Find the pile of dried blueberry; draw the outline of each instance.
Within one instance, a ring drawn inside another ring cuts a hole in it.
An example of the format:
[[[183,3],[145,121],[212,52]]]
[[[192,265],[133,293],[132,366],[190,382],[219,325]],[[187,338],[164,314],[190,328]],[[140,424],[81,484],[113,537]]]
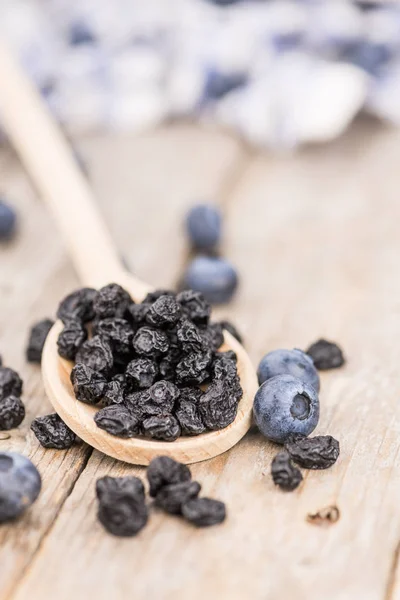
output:
[[[293,491],[302,482],[302,475],[299,469],[293,465],[292,461],[307,469],[324,469],[334,465],[340,453],[339,442],[329,435],[325,436],[308,437],[317,426],[319,418],[319,397],[320,379],[317,369],[324,370],[337,368],[343,365],[345,361],[342,351],[336,344],[322,339],[310,346],[306,353],[298,349],[288,350],[275,350],[265,355],[259,364],[258,373],[260,387],[255,397],[254,406],[255,420],[260,430],[269,440],[284,445],[285,451],[280,452],[272,462],[271,469],[274,483],[286,491]]]
[[[167,456],[161,456],[152,460],[146,473],[149,484],[149,492],[154,501],[155,506],[172,515],[182,515],[186,520],[199,527],[211,526],[223,522],[226,515],[225,503],[209,498],[198,498],[202,486],[197,482],[192,480],[190,469],[185,465],[178,462]],[[145,489],[142,481],[136,477],[114,478],[107,476],[96,481],[96,490],[98,501],[98,518],[108,532],[114,535],[124,537],[134,536],[145,526],[148,520],[149,510],[146,504]]]
[[[183,277],[183,284],[187,287],[202,293],[211,304],[220,304],[228,302],[233,298],[238,286],[238,276],[236,270],[228,260],[218,255],[222,234],[222,215],[216,206],[204,203],[193,206],[186,218],[186,232],[191,246],[196,255],[188,264]]]
[[[116,284],[110,284],[97,291],[89,288],[80,289],[67,296],[60,304],[57,315],[65,325],[58,339],[59,356],[76,363],[71,372],[71,380],[76,398],[85,403],[102,406],[95,416],[96,425],[113,435],[128,438],[141,434],[159,440],[174,441],[181,435],[195,435],[224,428],[234,421],[243,392],[237,372],[235,353],[218,351],[223,343],[223,323],[210,323],[211,308],[200,293],[188,289],[177,294],[161,290],[148,294],[142,303],[135,303],[124,289]],[[228,324],[231,332],[237,335],[235,329]]]

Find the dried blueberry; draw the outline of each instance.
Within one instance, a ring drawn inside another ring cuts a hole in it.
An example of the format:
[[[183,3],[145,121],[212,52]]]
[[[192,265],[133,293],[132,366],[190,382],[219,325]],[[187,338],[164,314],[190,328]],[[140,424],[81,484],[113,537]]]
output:
[[[111,347],[108,341],[98,336],[94,336],[93,338],[83,343],[76,355],[76,362],[81,363],[89,367],[95,371],[105,376],[109,375],[113,366],[113,357]]]
[[[106,406],[114,404],[120,404],[124,402],[125,388],[125,376],[120,374],[113,377],[112,380],[107,383],[105,387],[104,393],[102,398],[103,402]]]
[[[114,352],[118,354],[128,354],[131,352],[131,348],[134,332],[127,320],[120,318],[107,318],[97,322],[94,333],[109,342]]]
[[[259,365],[257,373],[260,385],[269,379],[278,375],[282,375],[287,374],[297,378],[312,386],[318,393],[320,386],[319,375],[312,361],[308,355],[299,349],[287,350],[278,349],[270,352],[264,356]]]
[[[151,387],[141,394],[141,401],[143,408],[144,414],[151,415],[157,415],[169,413],[171,412],[177,399],[179,398],[180,392],[179,388],[171,382],[162,380],[152,385]]]
[[[209,377],[208,367],[210,366],[212,359],[212,354],[210,350],[202,353],[192,353],[185,355],[176,367],[176,380],[179,384],[190,385],[188,384],[198,385],[206,381]]]
[[[29,337],[28,344],[26,350],[26,355],[28,362],[40,363],[42,355],[43,348],[48,334],[54,323],[54,321],[47,319],[43,319],[37,323],[32,326]]]
[[[74,360],[78,351],[87,338],[88,337],[86,328],[81,321],[73,320],[69,320],[65,325],[58,337],[57,343],[59,355],[65,359],[70,360]]]
[[[105,392],[107,382],[103,375],[95,371],[91,368],[78,362],[72,369],[70,377],[76,398],[81,401],[90,404],[96,404],[102,399]]]
[[[39,495],[41,488],[41,478],[39,473],[33,463],[27,458],[17,453],[0,451],[0,523],[8,521],[17,517],[33,504]]]
[[[275,484],[285,491],[292,491],[298,487],[303,478],[300,470],[291,463],[289,455],[287,452],[279,452],[272,461],[271,470],[272,477]]]
[[[94,310],[96,315],[99,319],[114,318],[123,318],[128,308],[133,302],[129,294],[120,285],[113,283],[102,288],[96,293],[93,304]]]
[[[176,440],[180,435],[181,432],[179,424],[176,418],[170,414],[162,414],[149,417],[144,420],[142,424],[143,430],[145,434],[152,438],[171,442]]]
[[[72,320],[78,320],[84,322],[84,323],[90,321],[94,318],[93,302],[97,292],[91,288],[81,288],[70,294],[60,303],[57,313],[57,317],[65,323]]]
[[[320,370],[327,370],[341,367],[346,362],[341,349],[337,344],[323,339],[320,339],[309,347],[306,351],[313,361],[316,368]]]
[[[289,437],[285,444],[285,448],[289,452],[291,459],[303,468],[312,469],[326,469],[333,465],[338,459],[340,452],[339,442],[331,436],[317,436],[310,438],[297,435]]]
[[[211,323],[208,327],[201,331],[203,339],[208,347],[213,351],[217,351],[221,347],[224,342],[224,339],[222,325],[219,323]]]
[[[280,375],[267,380],[259,389],[254,400],[253,410],[256,423],[262,434],[272,441],[279,443],[284,443],[290,434],[299,433],[307,436],[314,430],[318,423],[319,417],[319,400],[315,388],[290,375]]]
[[[25,408],[23,403],[19,397],[12,395],[1,399],[0,400],[0,431],[7,431],[18,427],[22,422],[25,416]]]
[[[188,502],[188,501],[197,497],[201,489],[201,485],[195,481],[188,481],[186,482],[168,485],[163,487],[158,493],[154,503],[168,513],[173,514],[182,514],[182,505]]]
[[[201,352],[208,349],[209,340],[206,340],[200,329],[187,318],[182,318],[179,322],[176,329],[177,340],[183,350],[183,354]]]
[[[175,415],[179,423],[183,435],[198,435],[204,432],[206,428],[200,415],[197,403],[187,399],[181,398],[179,401],[179,405]],[[201,389],[199,390],[201,395],[202,395]]]
[[[21,379],[18,374],[13,370],[9,368],[5,367],[0,367],[0,400],[6,397],[11,395],[19,397],[21,395],[23,387],[23,383]]]
[[[169,346],[169,341],[167,336],[163,331],[145,326],[138,329],[133,341],[133,347],[137,354],[147,356],[157,356],[161,354],[165,354],[168,350]]]
[[[125,373],[127,384],[130,390],[149,388],[154,382],[158,373],[157,363],[149,358],[137,358],[130,362],[127,367]]]
[[[0,201],[0,240],[8,240],[12,238],[15,232],[16,228],[16,224],[17,220],[15,211],[10,205],[1,200]]]
[[[145,502],[144,488],[142,483],[138,478],[134,477],[114,478],[106,476],[100,479],[96,482],[96,492],[99,504],[98,511],[98,516],[99,520],[108,532],[116,536],[127,537],[134,536],[146,525],[148,518],[148,511]]]
[[[181,315],[181,307],[173,296],[164,295],[159,297],[151,306],[146,316],[147,324],[157,327],[170,327],[177,323]]]
[[[184,290],[177,295],[177,300],[181,306],[183,315],[197,325],[206,325],[209,320],[211,312],[211,307],[202,294],[198,292],[188,289],[189,290]]]
[[[231,393],[229,382],[225,380],[216,380],[211,383],[199,401],[199,410],[203,421],[207,428],[213,430],[217,430],[225,428],[235,420],[238,407],[238,400],[236,395]]]
[[[220,243],[221,235],[221,215],[219,210],[214,206],[207,204],[200,204],[193,207],[188,214],[186,220],[186,228],[189,239],[194,248],[207,251],[212,250]]]
[[[190,522],[199,527],[211,526],[223,522],[226,517],[226,508],[223,502],[209,498],[195,498],[182,505],[182,514]]]
[[[94,419],[98,427],[106,431],[112,435],[127,438],[133,437],[139,433],[140,422],[137,416],[126,406],[119,404],[107,406],[96,413]]]
[[[183,278],[184,286],[202,293],[206,300],[212,304],[220,304],[229,302],[233,297],[238,286],[238,276],[236,271],[232,265],[226,260],[218,257],[204,256],[198,256],[192,260],[188,266]]]
[[[71,447],[74,443],[76,438],[75,434],[56,413],[37,418],[31,423],[31,429],[42,446],[46,448],[60,449],[66,449]]]
[[[159,456],[151,461],[147,469],[146,473],[150,488],[150,496],[155,497],[162,488],[167,485],[191,481],[191,473],[188,467],[184,464],[178,462],[167,456]]]

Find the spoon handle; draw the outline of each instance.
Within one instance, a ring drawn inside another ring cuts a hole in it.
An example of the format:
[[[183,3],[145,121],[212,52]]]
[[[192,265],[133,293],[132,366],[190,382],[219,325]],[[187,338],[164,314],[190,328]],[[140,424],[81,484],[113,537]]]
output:
[[[98,211],[90,186],[78,167],[69,146],[38,93],[6,47],[0,41],[0,112],[1,122],[36,186],[53,213],[56,223],[66,242],[74,265],[82,284],[89,286],[98,287],[114,281],[123,284],[128,275],[122,267],[119,256],[108,231]],[[140,298],[149,287],[129,274],[130,291]]]

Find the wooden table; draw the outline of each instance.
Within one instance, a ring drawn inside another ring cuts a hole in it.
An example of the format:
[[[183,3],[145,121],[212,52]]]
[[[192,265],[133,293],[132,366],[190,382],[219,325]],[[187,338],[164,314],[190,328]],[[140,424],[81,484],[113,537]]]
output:
[[[218,201],[226,215],[223,252],[239,269],[242,286],[235,302],[216,313],[232,318],[243,332],[250,354],[256,363],[264,353],[277,347],[304,347],[321,336],[340,342],[349,358],[345,368],[322,375],[321,416],[318,432],[339,438],[342,451],[337,465],[324,472],[304,472],[304,482],[296,492],[285,494],[274,487],[268,470],[277,449],[253,430],[231,452],[192,467],[194,477],[202,482],[204,494],[226,500],[230,517],[222,526],[198,531],[179,519],[155,513],[137,539],[118,539],[106,534],[96,519],[95,480],[102,475],[144,474],[144,470],[116,462],[82,444],[67,451],[43,450],[28,428],[33,418],[52,410],[43,392],[39,367],[25,363],[24,352],[29,324],[54,313],[59,299],[79,284],[50,218],[16,159],[8,149],[0,151],[0,193],[5,193],[20,210],[20,235],[10,246],[0,248],[0,350],[6,364],[20,371],[24,379],[27,417],[20,429],[0,437],[0,449],[15,450],[31,457],[43,476],[43,491],[37,503],[15,524],[0,526],[0,599],[10,599],[184,599],[337,600],[400,600],[399,550],[400,546],[400,271],[400,133],[365,121],[330,146],[304,150],[295,156],[270,156],[253,153],[229,136],[181,125],[136,137],[96,137],[77,144],[88,164],[90,177],[105,216],[127,262],[137,275],[159,286],[174,286],[188,256],[181,225],[186,210],[195,200],[207,198]],[[330,504],[339,506],[341,517],[335,525],[319,526],[306,522],[307,515]]]

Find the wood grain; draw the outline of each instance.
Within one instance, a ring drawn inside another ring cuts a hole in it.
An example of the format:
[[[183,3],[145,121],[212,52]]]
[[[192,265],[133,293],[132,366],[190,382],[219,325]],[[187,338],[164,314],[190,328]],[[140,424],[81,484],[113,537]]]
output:
[[[254,157],[245,164],[236,147],[229,147],[229,166],[244,173],[225,200],[226,232],[223,253],[239,266],[242,290],[233,305],[217,313],[231,316],[241,327],[254,362],[265,352],[276,347],[304,347],[322,335],[340,342],[348,358],[346,368],[322,375],[320,434],[329,433],[340,439],[342,454],[337,464],[327,471],[307,472],[299,490],[287,495],[274,488],[269,475],[270,461],[278,449],[253,430],[230,452],[192,467],[193,476],[201,481],[204,493],[227,501],[229,515],[226,523],[211,530],[196,530],[178,519],[153,511],[149,524],[136,539],[122,540],[107,535],[96,521],[95,480],[105,474],[144,474],[144,469],[130,467],[94,451],[35,555],[10,596],[16,600],[50,598],[145,599],[256,598],[262,600],[391,600],[400,598],[400,577],[397,563],[400,534],[400,437],[399,368],[400,300],[398,259],[400,246],[399,168],[400,134],[363,121],[342,139],[325,148],[308,149],[295,156]],[[166,132],[159,132],[154,145],[119,139],[87,142],[84,147],[91,160],[94,185],[111,226],[139,277],[168,286],[178,275],[184,244],[175,227],[193,197],[184,191],[200,176],[209,182],[206,170],[214,168],[214,191],[222,183],[214,162],[219,153],[208,133],[200,132],[202,153],[213,152],[213,157],[199,174],[196,161],[203,154],[187,151],[186,168],[180,165],[183,155],[168,148]],[[307,515],[330,505],[337,505],[342,515],[337,523],[325,527],[307,523]],[[132,192],[140,201],[142,223],[149,224],[131,234]],[[175,199],[175,212],[161,203],[154,179],[164,182],[166,202]],[[171,138],[182,136],[182,147],[196,134],[171,131]],[[163,157],[156,166],[149,160],[156,146]],[[109,169],[105,168],[111,154],[115,161]],[[132,164],[144,164],[133,173]],[[156,226],[154,214],[162,215]]]
[[[5,150],[0,153],[0,191],[9,197],[19,210],[21,230],[14,243],[0,248],[0,351],[6,364],[19,370],[25,381],[25,397],[28,414],[21,428],[11,433],[11,439],[0,440],[0,448],[17,450],[31,457],[42,474],[44,491],[31,511],[16,524],[0,527],[0,598],[9,598],[51,527],[61,507],[86,463],[91,450],[83,444],[65,453],[42,449],[29,431],[30,422],[35,416],[51,412],[51,406],[45,398],[38,367],[25,364],[24,352],[29,326],[34,320],[53,314],[60,299],[78,284],[67,259],[61,242],[43,205],[35,195],[15,157]],[[89,171],[107,172],[114,184],[96,186],[102,208],[119,247],[131,262],[131,256],[140,256],[143,274],[157,266],[161,284],[176,279],[184,249],[173,243],[162,251],[154,241],[165,227],[175,228],[187,202],[194,198],[215,195],[240,156],[239,146],[227,137],[217,134],[212,136],[212,152],[209,147],[210,136],[186,127],[181,127],[171,131],[163,130],[128,142],[122,138],[107,143],[98,137],[80,144],[81,153],[87,157]],[[161,219],[154,215],[151,234],[148,227],[149,215],[141,206],[152,207],[163,197],[168,200],[168,213]],[[147,231],[153,247],[141,252],[137,240],[137,232]],[[128,238],[121,240],[112,218],[117,211],[120,218]],[[144,156],[140,169],[131,169]],[[182,169],[189,174],[181,178]],[[193,165],[193,155],[198,158]]]

